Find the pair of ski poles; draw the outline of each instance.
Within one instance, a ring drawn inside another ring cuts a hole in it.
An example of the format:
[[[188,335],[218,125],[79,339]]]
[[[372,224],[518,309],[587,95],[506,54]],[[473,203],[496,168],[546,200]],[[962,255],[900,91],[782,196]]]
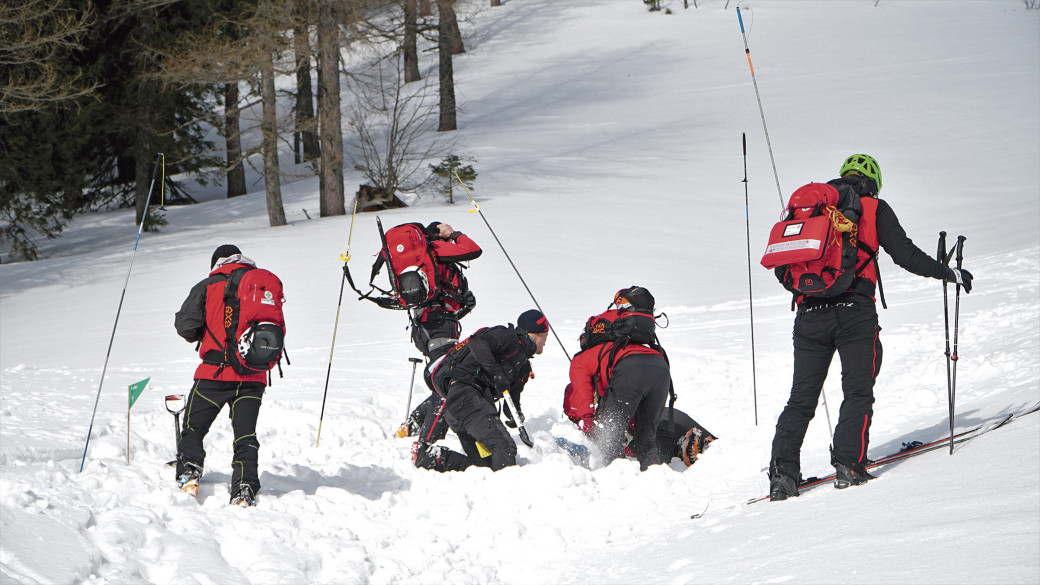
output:
[[[955,299],[953,344],[951,353],[948,290],[948,282],[944,279],[943,284],[945,343],[945,351],[947,372],[950,439],[949,451],[952,456],[954,447],[954,433],[956,374],[958,358],[959,316],[961,284],[956,285]],[[957,270],[962,269],[963,259],[963,245],[966,238],[962,235],[958,235],[956,244],[947,252],[946,247],[946,231],[940,231],[938,242],[937,258],[944,266],[948,266],[951,260],[955,257]]]

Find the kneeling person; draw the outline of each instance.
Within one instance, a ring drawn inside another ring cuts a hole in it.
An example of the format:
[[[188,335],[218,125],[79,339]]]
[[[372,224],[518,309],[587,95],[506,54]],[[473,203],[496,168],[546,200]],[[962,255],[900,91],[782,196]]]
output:
[[[461,471],[473,465],[488,467],[496,471],[516,464],[517,446],[499,416],[494,404],[508,392],[519,411],[519,399],[531,372],[530,359],[543,351],[548,332],[547,319],[538,311],[532,309],[520,315],[516,328],[512,324],[481,329],[453,347],[430,368],[434,389],[445,398],[443,415],[450,428],[458,435],[464,454],[455,452],[441,446],[431,446],[421,439],[413,444],[413,462],[419,467],[441,471]]]

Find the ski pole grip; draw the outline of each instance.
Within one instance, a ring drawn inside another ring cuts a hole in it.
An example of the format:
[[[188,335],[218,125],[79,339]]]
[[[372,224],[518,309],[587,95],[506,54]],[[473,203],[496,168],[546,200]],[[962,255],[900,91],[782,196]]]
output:
[[[959,270],[962,266],[963,258],[963,245],[966,237],[962,235],[959,235],[957,240],[956,253],[956,259],[957,267]]]
[[[738,20],[742,34],[746,33],[745,32],[740,9],[737,5],[736,10],[738,16]]]
[[[940,231],[939,234],[937,256],[937,261],[943,262],[945,258],[946,254],[946,246],[945,242],[946,236],[946,231]]]

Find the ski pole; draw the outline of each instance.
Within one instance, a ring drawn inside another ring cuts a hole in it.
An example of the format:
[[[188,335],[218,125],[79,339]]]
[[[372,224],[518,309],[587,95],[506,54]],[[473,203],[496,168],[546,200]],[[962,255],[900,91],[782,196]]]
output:
[[[545,316],[545,312],[542,308],[501,242],[480,208],[473,198],[471,193],[456,171],[455,176],[466,193],[475,209],[470,210],[469,213],[477,212],[480,216],[498,244],[515,272],[540,312]],[[571,357],[552,325],[551,321],[546,318],[547,324],[569,361]]]
[[[336,337],[341,309],[344,286],[347,279],[348,263],[350,256],[349,252],[357,209],[358,201],[355,196],[354,204],[348,236],[348,242],[345,252],[339,256],[343,263],[343,275],[341,279],[341,286],[338,299],[337,308],[331,345],[325,385],[316,442],[316,448],[320,443],[320,437],[330,378],[334,350],[336,341]]]
[[[163,169],[164,155],[158,152],[155,164],[143,214],[138,230],[132,252],[129,266],[117,309],[114,323],[108,346],[90,423],[82,457],[79,472],[83,471],[85,464],[85,460],[90,440],[106,372],[109,361],[120,314],[141,235],[148,215],[148,210],[157,180],[160,182],[164,182]]]
[[[175,453],[179,453],[179,443],[181,435],[179,416],[186,406],[182,402],[185,395],[167,395],[165,398],[165,408],[174,416],[175,428]],[[180,403],[179,408],[171,408],[171,404],[177,405],[176,404]],[[168,465],[175,465],[177,461],[176,459],[168,463]]]
[[[741,9],[737,5],[736,10],[750,70],[762,121],[768,149],[771,161],[781,206],[784,206],[783,194],[781,189],[774,157],[765,117],[750,52],[747,41],[746,34],[741,14]]]
[[[953,351],[950,361],[952,361],[952,373],[950,381],[950,425],[951,429],[950,450],[952,456],[954,447],[953,432],[955,412],[956,378],[957,365],[959,357],[958,352],[959,318],[960,296],[962,285],[958,283],[955,289],[955,306]],[[956,249],[956,264],[959,271],[962,267],[963,259],[963,244],[966,239],[964,235],[959,235],[957,240]]]
[[[529,447],[534,447],[534,444],[529,435],[524,425],[525,418],[517,408],[508,390],[503,391],[503,396],[510,411],[514,416],[514,421],[516,422],[519,435],[523,443]]]
[[[950,330],[949,317],[948,294],[947,282],[944,278],[942,285],[943,285],[943,307],[944,317],[945,351],[947,374],[949,424],[952,436],[954,426],[952,387],[951,356],[949,328]],[[946,250],[946,231],[940,231],[938,241],[937,260],[944,265],[948,265],[948,256]],[[952,442],[951,444],[951,454],[952,452]]]
[[[747,168],[747,152],[746,133],[742,133],[744,173],[743,181],[745,189],[745,210],[747,245],[748,275],[749,301],[751,344],[753,391],[754,417],[756,427],[758,424],[757,397],[757,382],[755,358],[754,316],[753,309],[752,280],[752,275],[750,249],[750,235]]]
[[[408,360],[413,364],[413,368],[406,409],[404,421],[405,426],[411,413],[411,405],[414,388],[414,381],[418,364],[422,363],[423,359],[411,357]]]

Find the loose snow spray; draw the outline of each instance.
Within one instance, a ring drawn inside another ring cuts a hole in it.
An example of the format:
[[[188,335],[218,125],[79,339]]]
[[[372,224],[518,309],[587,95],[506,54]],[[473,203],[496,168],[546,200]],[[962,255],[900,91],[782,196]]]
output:
[[[90,438],[99,402],[105,375],[109,361],[114,338],[134,261],[144,225],[148,215],[148,210],[157,181],[161,186],[164,182],[164,157],[163,153],[158,153],[146,202],[133,249],[129,266],[120,299],[106,355],[96,398],[89,427],[79,471],[83,471]],[[162,197],[160,205],[162,205]]]
[[[778,192],[782,208],[784,205],[784,200],[779,181],[777,170],[769,136],[759,91],[748,44],[740,7],[737,5],[736,10],[743,40],[748,63],[752,78],[764,131]]]

